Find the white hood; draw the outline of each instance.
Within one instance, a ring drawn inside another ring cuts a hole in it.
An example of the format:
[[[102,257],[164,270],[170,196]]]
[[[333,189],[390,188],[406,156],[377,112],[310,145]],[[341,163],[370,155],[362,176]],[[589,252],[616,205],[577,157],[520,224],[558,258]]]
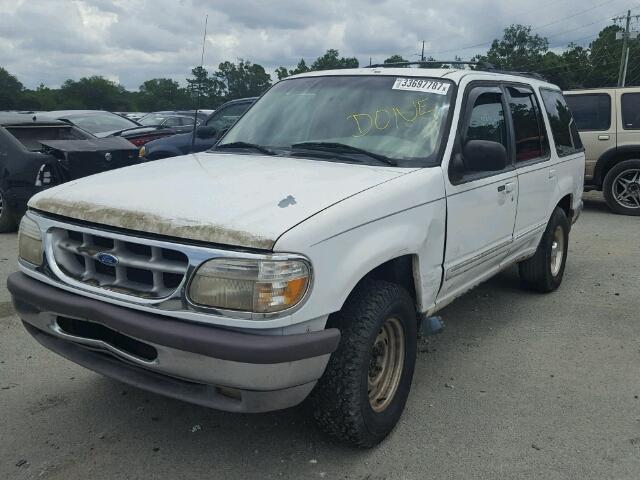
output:
[[[413,170],[292,158],[223,153],[201,153],[156,161],[103,173],[67,183],[40,193],[30,200],[29,206],[34,209],[88,222],[145,232],[214,243],[264,249],[271,249],[280,235],[316,213],[348,197]]]

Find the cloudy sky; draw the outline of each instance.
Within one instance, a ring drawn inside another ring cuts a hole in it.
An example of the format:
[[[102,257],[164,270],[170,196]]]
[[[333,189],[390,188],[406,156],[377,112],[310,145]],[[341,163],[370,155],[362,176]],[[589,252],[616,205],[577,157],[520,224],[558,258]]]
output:
[[[205,64],[213,70],[220,61],[242,58],[261,64],[270,71],[281,65],[294,66],[302,56],[311,62],[329,48],[337,48],[342,55],[357,57],[361,63],[380,62],[394,53],[416,60],[422,40],[426,40],[426,53],[440,59],[453,58],[456,54],[466,59],[476,53],[486,51],[492,39],[500,35],[503,28],[513,22],[534,26],[535,32],[548,37],[552,47],[560,48],[572,41],[586,46],[601,28],[611,23],[611,17],[625,13],[628,7],[640,12],[640,2],[625,0],[511,0],[286,0],[0,0],[0,65],[15,75],[26,86],[32,88],[41,83],[58,87],[65,79],[100,74],[135,90],[148,78],[167,77],[182,81],[199,61],[205,14],[209,14],[209,22]]]

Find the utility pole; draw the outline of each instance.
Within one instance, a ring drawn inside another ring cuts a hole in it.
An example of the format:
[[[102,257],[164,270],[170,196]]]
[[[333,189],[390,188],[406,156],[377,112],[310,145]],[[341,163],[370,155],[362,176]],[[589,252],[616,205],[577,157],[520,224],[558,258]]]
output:
[[[623,45],[620,62],[620,66],[617,87],[624,87],[626,82],[626,78],[629,56],[629,40],[634,39],[638,37],[638,31],[630,31],[631,11],[628,10],[626,17],[622,16],[613,18],[614,22],[626,20],[626,23],[624,31],[616,33],[616,40],[623,39]],[[636,15],[632,18],[638,19],[640,15]]]
[[[421,60],[423,63],[425,60],[424,52],[425,48],[425,42],[423,39],[422,43],[422,47]]]

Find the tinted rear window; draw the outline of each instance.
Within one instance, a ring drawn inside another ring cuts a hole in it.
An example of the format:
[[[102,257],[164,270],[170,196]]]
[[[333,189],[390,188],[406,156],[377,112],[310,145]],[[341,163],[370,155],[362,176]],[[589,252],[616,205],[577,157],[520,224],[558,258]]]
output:
[[[534,159],[543,158],[547,156],[549,151],[547,138],[538,103],[533,91],[529,88],[515,87],[510,86],[507,89],[509,93],[509,102],[515,135],[516,157],[516,162],[527,162]]]
[[[541,93],[555,143],[558,156],[566,156],[577,152],[582,151],[582,143],[570,110],[561,92],[555,90],[541,89]]]
[[[42,127],[32,126],[25,127],[19,126],[5,128],[10,133],[28,150],[33,151],[39,151],[42,147],[40,141],[55,140],[74,140],[90,138],[90,136],[73,127],[67,126],[40,126]]]
[[[626,93],[621,95],[621,109],[623,125],[623,129],[640,129],[640,93]]]
[[[578,130],[583,131],[593,130],[600,131],[604,131],[610,129],[611,119],[611,99],[609,95],[605,94],[581,94],[579,95],[567,95],[565,98],[567,103],[570,108]]]

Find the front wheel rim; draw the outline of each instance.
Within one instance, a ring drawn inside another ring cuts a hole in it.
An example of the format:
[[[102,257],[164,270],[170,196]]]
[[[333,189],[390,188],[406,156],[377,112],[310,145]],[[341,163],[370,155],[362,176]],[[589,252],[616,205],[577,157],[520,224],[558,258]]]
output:
[[[554,231],[551,246],[550,265],[551,269],[551,273],[554,277],[558,275],[561,269],[564,256],[564,252],[565,240],[564,231],[562,226],[558,225]]]
[[[640,209],[640,169],[629,169],[623,171],[616,176],[612,184],[611,190],[614,198],[618,204],[626,208],[636,209]]]
[[[372,346],[368,375],[368,396],[370,405],[374,412],[379,413],[385,410],[392,401],[399,386],[404,364],[405,348],[405,342],[404,329],[400,320],[394,317],[390,317],[383,324]]]

